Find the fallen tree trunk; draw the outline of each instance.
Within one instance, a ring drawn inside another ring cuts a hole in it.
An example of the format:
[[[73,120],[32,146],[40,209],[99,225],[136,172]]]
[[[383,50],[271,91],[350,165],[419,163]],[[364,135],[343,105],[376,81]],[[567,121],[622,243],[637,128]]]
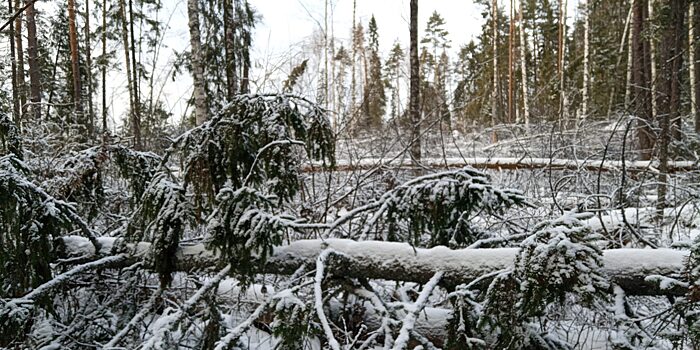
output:
[[[441,285],[450,288],[473,280],[488,273],[512,267],[518,248],[476,249],[453,250],[446,247],[437,247],[429,249],[415,248],[405,243],[370,241],[357,241],[342,239],[322,240],[299,240],[288,245],[275,248],[264,267],[264,272],[276,274],[291,274],[303,265],[313,266],[318,255],[325,249],[332,249],[335,253],[328,263],[328,270],[336,275],[357,278],[381,279],[425,283],[438,271],[445,272]],[[603,263],[605,272],[613,283],[619,285],[628,295],[683,295],[688,291],[681,286],[672,283],[670,288],[662,289],[657,283],[644,280],[649,276],[677,277],[682,274],[688,252],[668,249],[612,249],[604,251]],[[68,236],[57,239],[57,255],[62,258],[87,257],[99,257],[127,252],[131,254],[131,258],[119,261],[110,267],[124,267],[139,261],[149,254],[150,243],[119,245],[116,238],[99,237],[100,251],[95,254],[94,248],[87,238],[76,236]],[[178,264],[177,268],[182,271],[209,269],[221,263],[218,254],[201,244],[186,245],[182,244],[177,251]]]
[[[422,160],[421,165],[428,168],[440,169],[449,168],[458,168],[466,166],[471,166],[478,169],[500,170],[535,169],[605,171],[622,171],[623,168],[631,172],[641,172],[646,171],[654,174],[659,173],[657,161],[628,161],[624,162],[609,160],[597,160],[554,159],[544,158],[439,158]],[[358,171],[372,169],[378,167],[401,168],[416,167],[410,159],[388,161],[387,159],[373,158],[366,158],[353,162],[339,160],[334,171]],[[697,163],[690,161],[677,161],[668,163],[668,173],[696,171],[700,169]],[[303,168],[303,172],[314,172],[323,170],[320,164]]]

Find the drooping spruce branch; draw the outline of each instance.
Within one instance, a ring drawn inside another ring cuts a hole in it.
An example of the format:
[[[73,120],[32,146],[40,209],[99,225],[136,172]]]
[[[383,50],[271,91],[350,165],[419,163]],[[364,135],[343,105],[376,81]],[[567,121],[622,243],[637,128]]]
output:
[[[289,95],[238,95],[216,115],[210,120],[177,138],[168,152],[182,151],[186,184],[192,184],[199,193],[209,194],[210,202],[226,183],[230,183],[230,187],[237,189],[245,184],[252,187],[264,186],[281,200],[290,200],[299,189],[300,155],[304,154],[311,160],[321,161],[324,166],[332,167],[335,163],[335,138],[324,110],[303,98]],[[304,145],[302,153],[298,148],[299,144]]]
[[[524,196],[519,191],[507,189],[499,189],[492,185],[487,175],[469,167],[458,170],[448,171],[423,176],[409,181],[386,193],[372,205],[374,210],[364,226],[362,235],[367,236],[374,230],[383,240],[396,241],[405,241],[417,246],[433,246],[442,245],[456,247],[464,247],[483,237],[484,233],[477,231],[471,223],[476,215],[500,214],[510,207],[528,205]]]

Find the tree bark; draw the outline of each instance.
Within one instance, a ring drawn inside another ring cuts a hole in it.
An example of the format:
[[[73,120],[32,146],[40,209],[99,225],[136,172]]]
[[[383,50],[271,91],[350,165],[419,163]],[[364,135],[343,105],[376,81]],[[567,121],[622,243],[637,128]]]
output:
[[[236,77],[236,63],[234,42],[235,28],[235,23],[233,13],[233,5],[232,0],[224,0],[223,3],[224,29],[225,37],[224,43],[225,47],[226,72],[227,94],[227,99],[232,100],[237,92],[237,87],[238,83]]]
[[[197,0],[188,0],[187,4],[191,50],[191,61],[194,90],[195,110],[195,115],[196,125],[201,125],[208,119],[207,110],[206,92],[205,87],[201,46],[201,41],[198,2]]]
[[[559,122],[560,128],[563,126],[567,118],[567,110],[568,106],[567,97],[565,89],[565,68],[564,66],[565,62],[566,40],[567,37],[566,32],[566,12],[567,0],[559,0],[559,39],[558,62],[558,71],[560,96],[559,107]]]
[[[421,159],[421,145],[420,134],[421,123],[420,100],[420,73],[418,55],[418,0],[410,0],[410,87],[409,110],[410,118],[412,126],[411,135],[411,143],[410,152],[414,165],[419,166]]]
[[[652,152],[654,145],[654,140],[650,107],[650,101],[652,97],[649,95],[648,80],[646,75],[649,59],[645,51],[645,44],[642,35],[645,18],[645,3],[641,0],[637,0],[633,2],[633,17],[631,41],[632,65],[631,69],[632,79],[631,89],[634,94],[634,110],[639,118],[637,134],[639,143],[640,153],[640,159],[645,160],[650,160],[652,156]]]
[[[415,248],[406,243],[370,241],[356,241],[345,239],[328,239],[324,240],[299,240],[285,246],[276,247],[260,272],[279,274],[292,274],[302,265],[313,266],[320,253],[328,248],[335,251],[327,266],[332,273],[345,277],[379,279],[425,283],[438,271],[445,272],[441,284],[448,288],[472,281],[486,274],[513,266],[519,248],[471,249],[453,250],[442,246],[429,249]],[[666,249],[612,249],[603,251],[603,270],[611,280],[631,295],[683,295],[687,290],[680,288],[661,290],[656,284],[644,280],[650,275],[671,276],[682,274],[689,251]],[[80,236],[60,237],[56,243],[59,258],[87,256],[97,259],[101,257],[121,253],[112,251],[117,239],[112,237],[97,238],[101,248],[97,255],[88,239]],[[176,254],[178,261],[176,268],[181,271],[213,268],[223,263],[216,252],[209,250],[202,244],[179,246]],[[137,244],[127,244],[124,252],[134,254],[128,259],[119,261],[114,267],[126,267],[149,255],[151,243],[142,242]]]
[[[509,77],[508,86],[508,122],[511,123],[514,121],[514,80],[513,59],[514,53],[513,42],[515,34],[514,17],[515,10],[514,7],[514,0],[510,0],[510,13],[509,32],[508,47],[509,45],[508,66],[508,73]]]
[[[696,41],[698,37],[697,32],[698,28],[700,28],[700,11],[697,10],[695,1],[690,4],[693,8],[693,15],[688,20],[690,30],[691,38],[689,41],[689,50],[693,56],[689,63],[695,73],[693,78],[691,79],[693,86],[691,94],[694,98],[694,112],[692,116],[694,120],[694,128],[696,133],[700,134],[700,108],[698,108],[698,104],[700,104],[700,66],[698,63],[698,58],[700,58],[700,45],[698,45]]]
[[[20,107],[20,114],[22,118],[26,114],[27,100],[24,64],[24,54],[22,34],[22,16],[21,14],[17,16],[14,24],[15,28],[14,32],[15,36],[15,42],[17,58],[17,84]],[[20,0],[15,0],[15,8],[19,8],[21,4]],[[22,127],[19,123],[18,126]]]
[[[455,158],[423,158],[422,168],[441,169],[453,169],[468,166],[480,169],[499,170],[527,170],[544,169],[556,171],[561,170],[619,173],[623,170],[630,173],[637,173],[644,172],[649,176],[655,176],[660,174],[659,161],[625,161],[592,159],[582,160],[556,158],[558,159],[542,158],[487,158],[473,157],[465,158],[459,157]],[[409,168],[413,165],[412,160],[401,160],[393,161],[377,158],[364,158],[360,161],[350,162],[339,160],[336,164],[335,171],[363,171],[375,169],[381,167],[389,169]],[[697,164],[692,161],[668,161],[666,167],[667,173],[686,172],[692,172],[697,170]],[[303,173],[324,171],[320,164],[313,164],[302,168]],[[534,135],[531,139],[519,140],[517,142],[525,142],[538,138]]]
[[[76,117],[75,124],[83,124],[83,110],[81,98],[81,80],[79,56],[79,50],[77,36],[76,21],[75,0],[68,0],[67,4],[68,16],[70,52],[71,58],[72,81],[73,85],[73,94],[74,112]]]
[[[521,81],[523,108],[523,118],[526,129],[529,128],[529,111],[528,98],[529,100],[528,91],[527,66],[526,62],[527,58],[527,49],[525,37],[525,31],[524,27],[525,23],[523,19],[523,6],[522,4],[524,0],[519,0],[519,28],[520,50]]]
[[[589,0],[584,0],[585,7],[584,10],[584,46],[583,69],[582,103],[582,119],[587,117],[588,113],[589,86],[590,82],[589,53],[589,41],[590,19],[589,21],[590,13],[590,6]]]
[[[107,99],[106,95],[107,91],[106,84],[107,66],[106,62],[102,62],[102,72],[101,70],[102,78],[102,132],[104,136],[107,135],[108,130],[107,123]],[[107,59],[107,28],[106,30],[107,22],[107,1],[103,0],[102,13],[102,57],[103,61]],[[103,138],[103,141],[106,141],[104,137]]]
[[[38,45],[36,25],[34,2],[30,0],[28,0],[29,5],[26,10],[27,26],[27,43],[30,83],[30,100],[31,104],[29,112],[33,119],[33,121],[41,121],[41,104],[42,98],[41,94],[42,90],[40,67],[40,62],[38,56]]]
[[[132,70],[133,106],[134,110],[133,117],[133,125],[135,144],[135,149],[140,151],[143,147],[141,135],[141,105],[139,77],[136,54],[136,46],[134,26],[135,18],[134,20],[133,0],[129,0],[129,19],[131,46],[130,46],[132,66]]]
[[[669,145],[672,138],[679,141],[681,135],[680,118],[680,77],[682,66],[683,37],[684,33],[683,24],[688,3],[684,0],[669,0],[670,10],[670,16],[665,24],[665,30],[663,38],[662,63],[662,82],[659,107],[659,117],[660,134],[658,138],[659,160],[659,170],[661,174],[657,188],[657,211],[660,218],[661,218],[667,205],[666,201],[669,157]]]
[[[95,124],[94,119],[93,92],[92,59],[91,52],[92,48],[90,36],[91,31],[90,26],[90,1],[85,1],[85,25],[84,29],[85,33],[85,44],[86,64],[85,68],[86,72],[87,96],[88,114],[85,119],[87,124],[89,137],[91,140],[94,135]]]
[[[649,56],[650,78],[650,92],[651,96],[650,100],[651,106],[651,111],[650,120],[656,120],[658,114],[657,97],[657,81],[656,36],[652,26],[650,26],[651,31],[649,39]],[[654,0],[648,0],[648,19],[652,24],[655,20],[654,13]]]
[[[493,77],[492,82],[491,105],[491,126],[494,127],[498,124],[499,120],[498,115],[498,44],[497,46],[498,38],[498,5],[497,0],[493,0],[492,3],[492,70]],[[495,128],[492,132],[492,143],[496,143],[498,139]]]
[[[13,111],[13,121],[17,126],[21,125],[21,116],[19,98],[17,65],[15,45],[14,36],[14,25],[10,25],[9,28],[10,45],[11,63],[11,83],[12,89]],[[10,16],[13,15],[13,5],[12,0],[8,0],[8,12]]]
[[[130,116],[131,127],[134,139],[134,147],[139,148],[141,143],[140,136],[140,126],[136,119],[137,119],[136,110],[136,104],[137,102],[134,90],[134,84],[132,72],[129,35],[129,31],[127,21],[127,13],[125,0],[119,0],[120,12],[121,16],[122,42],[124,50],[124,54],[128,87],[129,93],[130,103],[129,118]]]

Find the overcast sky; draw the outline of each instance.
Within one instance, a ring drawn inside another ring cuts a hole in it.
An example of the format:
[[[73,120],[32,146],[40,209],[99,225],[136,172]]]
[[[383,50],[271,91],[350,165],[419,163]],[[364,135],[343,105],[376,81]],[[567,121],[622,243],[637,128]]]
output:
[[[255,28],[252,57],[256,64],[254,78],[263,79],[262,72],[277,69],[288,73],[290,62],[290,52],[300,52],[299,48],[312,37],[314,31],[321,31],[324,19],[324,0],[248,0],[262,17],[262,21]],[[186,101],[191,95],[191,80],[187,72],[174,82],[164,78],[172,66],[173,52],[182,52],[189,49],[189,35],[187,23],[186,2],[182,0],[163,0],[164,7],[161,13],[161,19],[168,22],[169,26],[166,30],[164,43],[167,47],[162,52],[156,74],[164,83],[162,99],[173,114],[173,120],[179,120],[185,111]],[[473,0],[421,0],[419,4],[419,33],[421,37],[429,17],[435,10],[444,18],[452,45],[451,53],[478,35],[484,20],[481,13],[484,8],[474,4]],[[357,21],[362,23],[366,27],[371,15],[375,16],[379,29],[380,50],[385,54],[397,39],[405,49],[409,41],[409,0],[357,0]],[[333,27],[334,36],[340,40],[348,40],[352,24],[352,12],[353,0],[329,0],[329,25]],[[114,73],[110,88],[121,92],[126,92],[126,82],[123,73]],[[112,114],[118,117],[124,113],[126,97],[112,103]],[[573,14],[577,1],[573,0],[569,2],[569,15]]]

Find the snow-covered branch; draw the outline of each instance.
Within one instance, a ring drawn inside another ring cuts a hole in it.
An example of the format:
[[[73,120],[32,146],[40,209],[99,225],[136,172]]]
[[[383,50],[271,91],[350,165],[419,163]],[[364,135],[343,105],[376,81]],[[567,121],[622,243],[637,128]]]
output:
[[[500,158],[468,157],[466,158],[443,158],[423,159],[421,163],[423,167],[438,169],[451,168],[458,168],[466,166],[471,166],[478,169],[507,170],[530,169],[573,170],[600,171],[622,171],[624,165],[625,170],[635,172],[647,171],[651,173],[658,173],[659,162],[655,161],[628,161],[624,162],[612,160],[587,160],[565,159],[535,158]],[[413,167],[414,165],[410,159],[401,159],[391,160],[375,158],[366,158],[353,162],[338,160],[334,171],[356,171],[367,170],[382,166],[393,168]],[[668,165],[668,172],[698,171],[698,164],[691,161],[671,161]],[[317,164],[303,168],[304,172],[314,172],[323,170]]]

